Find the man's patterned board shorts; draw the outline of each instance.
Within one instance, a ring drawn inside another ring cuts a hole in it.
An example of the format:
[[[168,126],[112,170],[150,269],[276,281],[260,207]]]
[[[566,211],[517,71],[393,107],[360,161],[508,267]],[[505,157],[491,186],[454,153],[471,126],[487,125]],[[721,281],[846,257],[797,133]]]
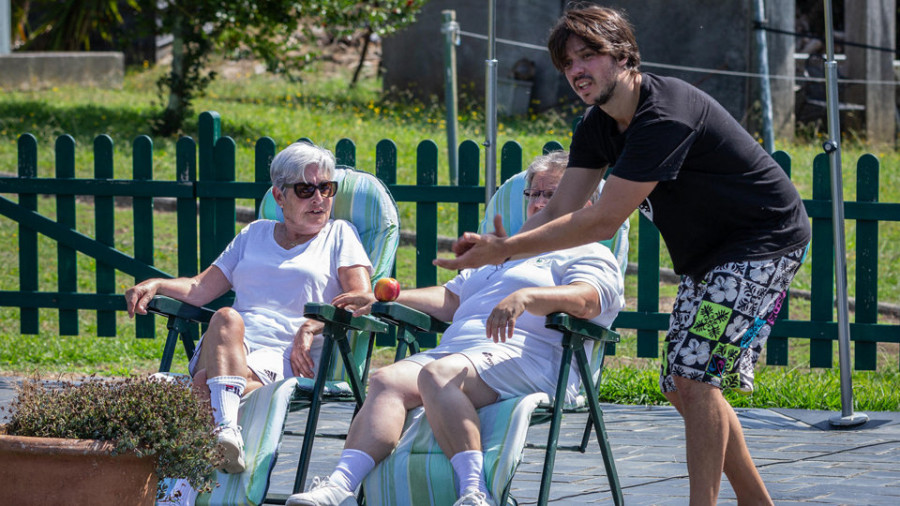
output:
[[[661,368],[660,385],[663,392],[676,391],[673,375],[713,385],[723,389],[733,389],[748,393],[753,391],[754,367],[780,310],[789,285],[804,259],[808,248],[804,247],[781,257],[769,260],[728,263],[712,268],[700,282],[688,276],[684,276],[679,286],[666,338],[666,358]]]

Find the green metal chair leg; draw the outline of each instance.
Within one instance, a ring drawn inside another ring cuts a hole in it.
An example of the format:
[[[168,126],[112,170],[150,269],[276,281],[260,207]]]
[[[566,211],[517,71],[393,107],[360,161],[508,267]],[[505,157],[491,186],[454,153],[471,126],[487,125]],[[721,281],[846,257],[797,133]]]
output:
[[[551,419],[547,445],[538,500],[538,506],[545,506],[548,502],[557,447],[562,415],[562,409],[565,398],[570,367],[560,367],[557,387]],[[562,364],[567,364],[571,362],[573,352],[572,347],[571,336],[564,336],[562,340]]]

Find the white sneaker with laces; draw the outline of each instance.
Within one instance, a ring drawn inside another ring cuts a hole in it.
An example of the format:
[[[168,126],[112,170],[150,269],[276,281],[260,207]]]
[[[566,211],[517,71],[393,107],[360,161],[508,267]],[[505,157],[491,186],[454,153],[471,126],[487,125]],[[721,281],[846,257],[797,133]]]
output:
[[[467,489],[459,499],[455,502],[453,506],[496,506],[495,502],[487,497],[485,493],[474,489]]]
[[[241,428],[237,426],[220,426],[217,430],[217,439],[218,445],[222,452],[223,461],[220,465],[219,470],[225,473],[234,474],[244,473],[245,468],[245,464],[243,448],[243,442],[241,434]]]
[[[324,478],[314,477],[312,485],[306,492],[292,495],[286,501],[285,506],[357,506],[356,496],[353,493],[338,485],[331,482],[328,477]]]

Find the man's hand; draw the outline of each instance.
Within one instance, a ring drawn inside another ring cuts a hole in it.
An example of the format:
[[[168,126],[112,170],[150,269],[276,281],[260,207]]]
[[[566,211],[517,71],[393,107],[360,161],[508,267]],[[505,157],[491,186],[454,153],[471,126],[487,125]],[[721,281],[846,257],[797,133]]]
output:
[[[504,242],[507,237],[500,215],[495,215],[494,220],[495,231],[491,234],[464,233],[454,244],[452,248],[456,256],[455,260],[438,258],[433,261],[434,265],[447,269],[456,270],[479,267],[489,264],[501,264],[510,256],[504,246]]]

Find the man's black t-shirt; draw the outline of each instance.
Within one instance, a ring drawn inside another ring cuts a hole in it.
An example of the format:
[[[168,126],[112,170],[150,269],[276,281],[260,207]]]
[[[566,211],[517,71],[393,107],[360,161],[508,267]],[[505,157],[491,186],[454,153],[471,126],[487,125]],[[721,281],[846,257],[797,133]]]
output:
[[[710,268],[727,262],[772,259],[809,243],[811,235],[808,217],[798,193],[782,169],[721,105],[700,90],[678,79],[643,73],[637,110],[628,128],[620,134],[614,120],[598,107],[590,108],[573,135],[568,166],[601,169],[613,165],[611,173],[624,179],[641,182],[658,181],[657,185],[639,209],[657,226],[666,243],[677,273],[701,278]]]

